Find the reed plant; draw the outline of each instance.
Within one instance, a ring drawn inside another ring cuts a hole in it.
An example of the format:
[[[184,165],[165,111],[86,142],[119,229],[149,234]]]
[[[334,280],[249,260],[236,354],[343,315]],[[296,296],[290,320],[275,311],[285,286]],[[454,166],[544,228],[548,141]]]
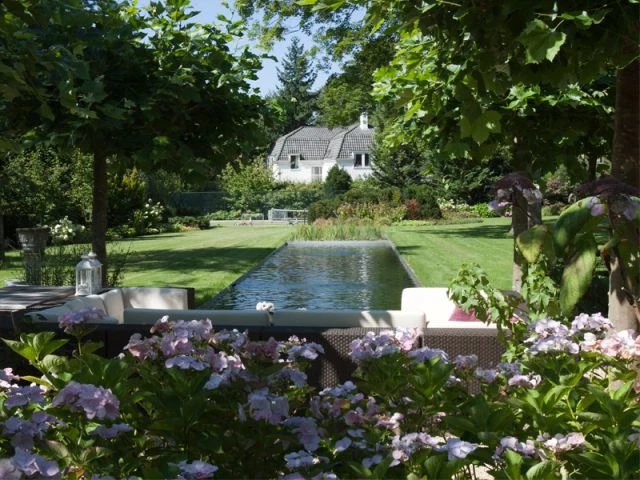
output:
[[[383,238],[382,230],[380,226],[370,221],[359,220],[355,219],[322,219],[310,224],[303,224],[298,226],[292,237],[293,240],[319,241],[362,240],[378,240]]]

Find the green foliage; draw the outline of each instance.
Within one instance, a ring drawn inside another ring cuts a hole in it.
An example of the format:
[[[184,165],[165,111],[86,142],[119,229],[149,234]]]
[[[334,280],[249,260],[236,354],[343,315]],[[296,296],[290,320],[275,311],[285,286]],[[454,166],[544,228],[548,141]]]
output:
[[[640,257],[640,246],[636,232],[639,226],[637,218],[638,202],[637,198],[624,195],[612,197],[603,194],[602,198],[593,196],[577,201],[563,211],[551,229],[545,226],[537,226],[519,235],[516,239],[516,244],[528,264],[543,261],[550,274],[553,269],[560,269],[562,273],[558,279],[560,308],[563,315],[569,316],[589,289],[596,267],[597,255],[607,258],[612,253],[624,263],[625,282],[633,298],[640,298],[640,272],[636,266]]]
[[[5,155],[0,162],[0,211],[19,227],[27,227],[48,223],[68,215],[74,221],[85,221],[90,210],[91,198],[91,183],[90,160],[77,152],[61,153],[51,148],[42,146],[27,149],[19,153]]]
[[[110,174],[108,180],[108,200],[109,204],[108,221],[109,226],[113,227],[127,224],[134,221],[134,212],[142,209],[147,199],[147,190],[145,177],[139,170],[135,168],[127,172]]]
[[[304,47],[299,38],[293,37],[286,55],[282,60],[282,68],[277,69],[279,84],[275,99],[283,114],[284,120],[282,127],[282,133],[288,133],[301,126],[308,125],[312,122],[314,113],[317,94],[312,90],[316,77],[312,64],[308,56],[304,51]]]
[[[442,218],[442,213],[440,209],[434,189],[430,185],[426,185],[409,185],[403,192],[403,196],[406,200],[413,199],[418,202],[419,206],[420,215],[422,219],[438,219]]]
[[[329,199],[348,191],[352,183],[351,176],[344,170],[340,166],[336,164],[329,170],[325,179],[324,186],[325,197]]]
[[[76,282],[76,276],[75,267],[83,255],[91,250],[91,245],[79,243],[73,244],[58,244],[47,247],[41,266],[40,277],[40,285],[49,286],[73,286]],[[108,260],[111,266],[108,278],[109,286],[121,286],[127,265],[130,248],[116,242],[109,243]],[[22,271],[22,279],[26,279],[26,272]]]
[[[387,203],[376,203],[360,202],[354,204],[343,201],[337,209],[337,217],[342,220],[355,219],[364,220],[368,220],[378,225],[389,225],[401,221],[406,215],[406,207],[403,205],[395,205]]]
[[[308,222],[313,223],[319,219],[327,219],[337,217],[337,211],[341,203],[341,199],[338,197],[334,197],[333,199],[321,200],[310,205],[308,209]]]
[[[256,211],[260,209],[259,205],[261,196],[272,190],[275,186],[275,182],[272,170],[260,159],[256,159],[247,163],[243,163],[239,161],[227,164],[221,173],[219,179],[221,186],[225,191],[227,195],[226,199],[232,209]]]
[[[423,142],[417,140],[399,145],[391,145],[384,142],[385,132],[380,130],[377,134],[372,154],[375,159],[372,167],[373,177],[380,185],[397,187],[402,188],[408,185],[423,183],[430,160],[428,151]]]
[[[272,208],[300,210],[308,208],[313,203],[322,199],[324,195],[323,185],[317,181],[309,184],[299,183],[293,183],[279,184],[272,190],[264,194],[263,199],[263,206],[256,210],[265,212]]]
[[[253,149],[260,133],[255,127],[263,102],[248,82],[261,67],[260,59],[247,47],[230,52],[228,45],[242,33],[243,23],[219,18],[217,25],[196,24],[188,1],[153,2],[143,12],[136,6],[120,0],[38,0],[33,2],[1,2],[0,7],[1,69],[0,147],[5,150],[22,142],[42,142],[77,148],[94,157],[93,213],[94,250],[102,261],[106,255],[105,236],[107,226],[106,199],[106,158],[113,157],[125,167],[137,166],[144,172],[161,167],[177,170],[194,177],[207,170],[210,163],[221,163]],[[69,25],[82,34],[69,36]]]
[[[346,218],[322,220],[317,220],[310,224],[302,224],[297,226],[292,238],[293,240],[316,241],[368,240],[379,240],[383,238],[382,232],[378,223],[361,219],[355,219],[352,215]]]

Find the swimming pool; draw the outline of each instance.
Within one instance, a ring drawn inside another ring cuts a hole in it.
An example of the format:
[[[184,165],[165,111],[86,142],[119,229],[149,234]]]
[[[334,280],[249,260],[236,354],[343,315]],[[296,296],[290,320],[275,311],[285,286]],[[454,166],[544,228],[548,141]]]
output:
[[[352,309],[399,309],[402,289],[418,285],[413,275],[403,263],[390,242],[384,241],[368,242],[289,242],[270,256],[263,263],[199,308],[244,310],[256,308],[256,303],[261,301],[272,302],[277,309],[337,310]]]

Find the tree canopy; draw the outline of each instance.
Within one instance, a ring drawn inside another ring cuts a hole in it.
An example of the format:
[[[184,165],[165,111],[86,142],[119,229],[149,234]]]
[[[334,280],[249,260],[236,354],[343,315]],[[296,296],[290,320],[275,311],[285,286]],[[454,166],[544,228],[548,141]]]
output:
[[[105,261],[107,158],[139,166],[144,170],[162,167],[196,174],[210,162],[224,162],[241,150],[253,146],[257,129],[251,127],[259,118],[263,102],[247,83],[261,66],[260,58],[246,49],[234,57],[227,46],[242,27],[242,22],[226,22],[223,27],[195,24],[188,0],[153,2],[143,11],[127,0],[36,0],[29,2],[5,0],[0,6],[0,148],[6,150],[30,143],[45,143],[80,149],[94,156],[93,215],[93,247],[101,261]]]
[[[277,74],[279,82],[279,86],[275,97],[283,113],[283,133],[289,132],[301,126],[311,124],[314,120],[315,105],[317,94],[312,90],[317,76],[299,38],[294,37],[282,62],[282,67],[277,69]]]

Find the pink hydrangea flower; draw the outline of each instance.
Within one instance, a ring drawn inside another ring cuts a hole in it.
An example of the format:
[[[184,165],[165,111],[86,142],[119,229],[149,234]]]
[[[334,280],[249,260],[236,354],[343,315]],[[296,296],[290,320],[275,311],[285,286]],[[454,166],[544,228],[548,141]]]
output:
[[[32,385],[30,386],[17,386],[7,390],[7,398],[4,404],[4,408],[13,408],[19,406],[24,406],[32,404],[44,405],[45,401],[43,394],[44,390],[42,386]]]
[[[637,336],[633,330],[623,330],[607,337],[601,341],[600,348],[601,352],[606,355],[625,359],[640,358],[640,336]]]
[[[106,313],[102,310],[98,309],[95,307],[91,307],[75,311],[66,312],[60,315],[58,319],[60,328],[64,330],[65,333],[72,334],[82,325],[89,323],[97,323],[101,321],[106,317]]]
[[[135,333],[130,338],[129,343],[123,348],[126,350],[134,357],[143,361],[149,359],[156,359],[158,354],[159,341],[159,337],[142,338],[141,334]]]
[[[94,429],[91,433],[91,435],[99,436],[105,439],[110,439],[114,438],[120,434],[130,432],[134,429],[130,425],[123,423],[119,423],[108,427],[101,425]]]
[[[289,407],[288,400],[284,397],[272,394],[270,394],[267,388],[263,388],[249,394],[248,398],[250,409],[250,415],[255,420],[265,420],[274,425],[278,424],[289,415]]]
[[[83,410],[88,419],[109,419],[113,420],[119,416],[119,401],[113,394],[110,389],[106,389],[89,384],[82,384],[72,381],[63,388],[53,400],[51,404],[54,407],[65,405],[74,410]]]
[[[476,449],[477,449],[479,445],[468,442],[459,439],[454,437],[447,440],[446,444],[442,447],[436,448],[436,450],[444,451],[446,450],[448,454],[448,460],[451,461],[455,459],[461,459],[465,458]]]
[[[508,386],[516,386],[533,389],[540,383],[542,379],[540,375],[529,375],[517,374],[513,376],[508,380]]]
[[[24,474],[28,477],[34,476],[38,474],[42,477],[46,478],[57,477],[60,473],[60,469],[56,463],[22,448],[16,448],[14,457],[11,460],[16,469]]]
[[[493,383],[497,378],[499,373],[497,369],[486,369],[479,367],[477,367],[474,372],[474,376],[482,382],[489,383]]]
[[[506,450],[512,450],[526,457],[533,457],[538,455],[538,450],[532,440],[528,439],[524,442],[519,441],[516,437],[510,436],[501,439],[499,444],[496,448],[496,456],[500,455]]]
[[[13,388],[13,381],[19,380],[20,377],[13,374],[12,368],[5,368],[0,370],[0,388]]]
[[[178,463],[177,465],[180,470],[181,476],[180,478],[188,480],[202,480],[212,478],[215,472],[218,471],[218,467],[214,465],[198,460],[191,462],[187,462],[186,460]]]
[[[293,345],[287,350],[288,360],[293,362],[301,358],[304,358],[310,360],[314,360],[318,357],[319,353],[324,353],[324,349],[322,345],[312,342],[308,342],[310,343],[306,343],[295,345]]]
[[[285,459],[287,468],[292,469],[296,469],[301,468],[305,469],[310,467],[316,464],[320,463],[320,459],[305,451],[301,450],[300,451],[291,453],[285,454],[284,459]]]
[[[583,434],[578,432],[572,432],[565,435],[561,434],[557,434],[552,437],[547,433],[545,433],[537,438],[537,441],[542,442],[544,446],[556,454],[572,450],[581,447],[585,441]]]
[[[304,447],[308,451],[313,452],[319,448],[321,437],[321,433],[314,418],[308,417],[291,417],[284,420],[283,425],[286,427],[291,429],[297,436],[298,440]]]
[[[453,362],[456,368],[465,370],[472,369],[476,367],[478,363],[478,356],[474,354],[469,355],[457,355]]]
[[[52,426],[61,423],[57,418],[43,411],[36,411],[29,419],[25,419],[15,416],[9,417],[3,424],[3,435],[12,436],[11,443],[14,447],[19,447],[25,449],[31,449],[34,445],[34,438],[43,438],[45,432]]]
[[[434,358],[439,357],[441,362],[446,363],[449,361],[447,353],[443,350],[440,349],[425,347],[424,347],[410,351],[408,354],[409,357],[414,359],[417,363],[423,363],[428,361]]]

